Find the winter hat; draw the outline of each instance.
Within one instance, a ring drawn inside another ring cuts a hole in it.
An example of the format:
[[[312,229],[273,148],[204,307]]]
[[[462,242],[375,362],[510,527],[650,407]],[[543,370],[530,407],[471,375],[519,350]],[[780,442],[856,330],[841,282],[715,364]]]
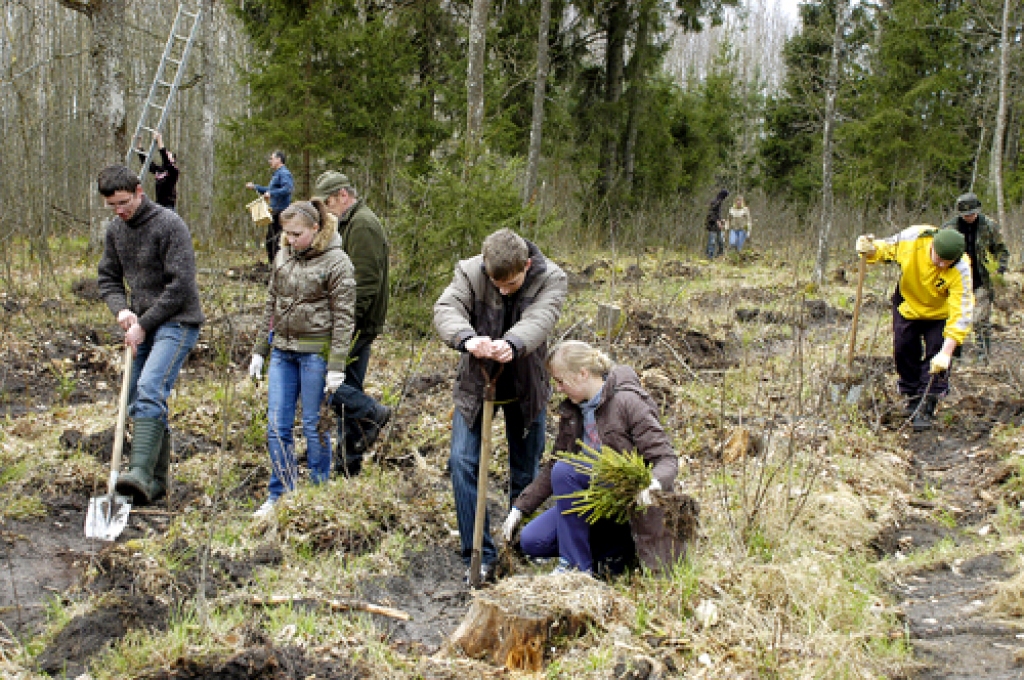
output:
[[[331,170],[323,173],[316,179],[313,198],[325,201],[327,197],[333,194],[343,188],[351,188],[352,184],[347,176],[340,172]]]
[[[933,239],[933,247],[937,256],[942,260],[955,261],[959,259],[963,254],[965,250],[965,237],[956,229],[946,228],[948,229],[940,229],[935,235]]]
[[[956,207],[959,217],[963,217],[974,214],[980,213],[981,203],[976,194],[972,193],[966,193],[957,198]]]

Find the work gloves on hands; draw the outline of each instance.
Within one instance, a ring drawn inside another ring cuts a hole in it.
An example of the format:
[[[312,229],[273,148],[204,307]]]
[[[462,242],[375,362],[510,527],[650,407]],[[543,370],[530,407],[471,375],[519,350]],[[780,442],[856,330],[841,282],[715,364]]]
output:
[[[250,363],[248,371],[249,376],[254,380],[259,380],[262,376],[262,372],[264,361],[264,357],[258,354],[253,354]]]
[[[339,386],[344,382],[345,374],[343,371],[328,371],[327,374],[325,384],[325,393],[330,394],[336,391]]]
[[[862,256],[872,256],[876,251],[876,247],[874,244],[874,234],[860,235],[856,241],[856,249],[858,254]]]
[[[931,359],[929,372],[932,374],[937,374],[948,370],[950,366],[951,357],[945,353],[939,352]]]
[[[502,535],[506,543],[510,542],[516,528],[522,517],[522,512],[517,508],[513,506],[502,525]]]
[[[653,478],[649,486],[645,489],[639,492],[637,499],[637,503],[639,507],[647,507],[653,504],[652,492],[662,490],[660,482],[655,478]]]

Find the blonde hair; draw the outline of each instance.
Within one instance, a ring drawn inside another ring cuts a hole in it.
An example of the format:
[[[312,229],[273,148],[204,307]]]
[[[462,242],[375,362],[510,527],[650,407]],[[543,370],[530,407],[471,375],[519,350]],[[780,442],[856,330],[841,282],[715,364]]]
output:
[[[324,203],[318,199],[313,199],[309,201],[301,201],[293,203],[281,213],[280,221],[283,225],[295,222],[304,227],[324,226],[328,224],[330,216]]]
[[[549,353],[546,362],[546,366],[549,372],[554,372],[555,367],[563,368],[570,372],[575,373],[585,369],[592,376],[604,376],[611,368],[613,363],[609,356],[600,350],[583,341],[569,340],[558,343]]]

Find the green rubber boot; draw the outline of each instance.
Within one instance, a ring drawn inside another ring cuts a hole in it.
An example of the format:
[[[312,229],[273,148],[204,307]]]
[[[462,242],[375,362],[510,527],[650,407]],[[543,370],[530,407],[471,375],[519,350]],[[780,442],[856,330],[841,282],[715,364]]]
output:
[[[165,496],[169,487],[168,484],[169,468],[172,449],[171,434],[169,428],[165,428],[159,454],[153,474],[153,481],[149,495],[151,502],[156,502]]]
[[[116,491],[121,494],[131,496],[135,505],[146,505],[152,501],[151,494],[154,484],[154,472],[159,458],[165,427],[161,420],[154,418],[136,418],[134,422],[134,431],[129,471],[117,478]]]

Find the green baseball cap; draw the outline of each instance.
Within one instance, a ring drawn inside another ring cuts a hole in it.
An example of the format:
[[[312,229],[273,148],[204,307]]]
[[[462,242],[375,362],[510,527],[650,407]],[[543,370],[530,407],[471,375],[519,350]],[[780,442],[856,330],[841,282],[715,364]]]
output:
[[[954,261],[958,260],[963,254],[965,250],[965,237],[957,229],[947,228],[938,231],[934,237],[933,242],[933,247],[937,256],[943,260]]]
[[[340,189],[345,188],[350,188],[352,185],[347,175],[340,172],[331,170],[323,173],[316,180],[312,198],[325,201],[327,197],[333,194]]]

